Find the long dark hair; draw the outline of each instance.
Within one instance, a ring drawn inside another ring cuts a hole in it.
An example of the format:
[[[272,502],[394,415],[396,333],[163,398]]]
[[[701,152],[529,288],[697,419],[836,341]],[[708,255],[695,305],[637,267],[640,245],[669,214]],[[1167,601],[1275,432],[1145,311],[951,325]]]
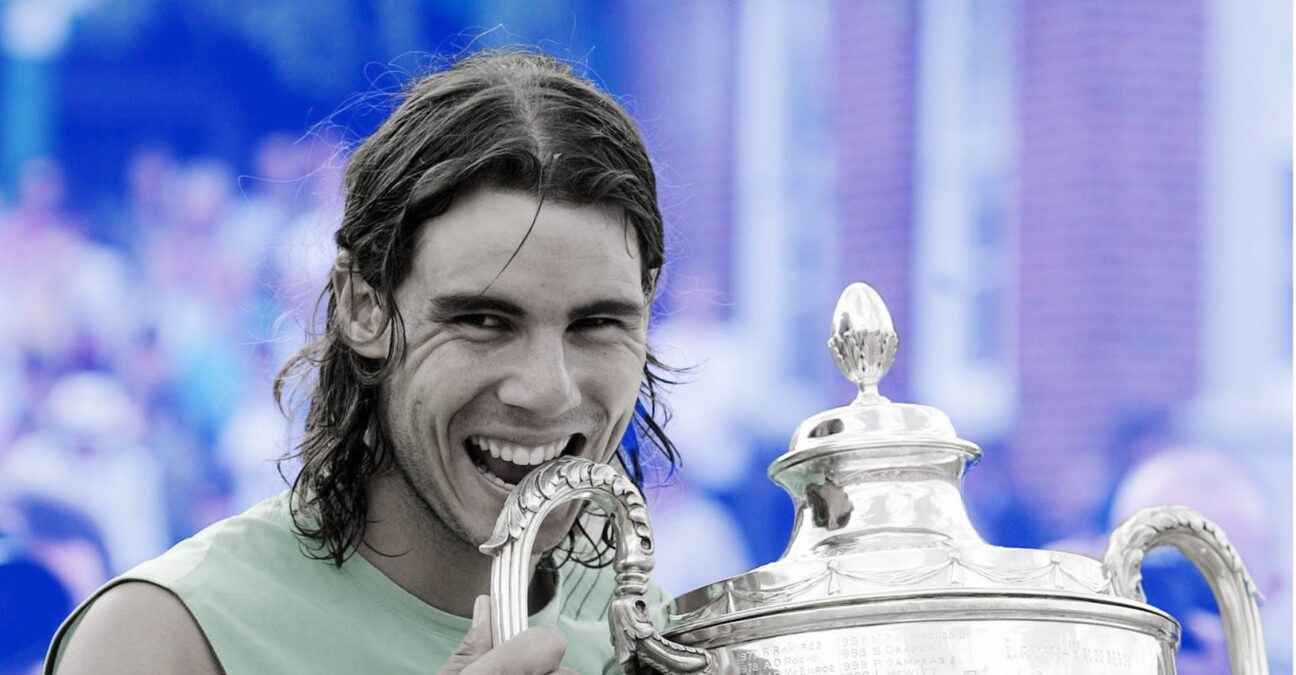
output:
[[[309,555],[341,565],[360,542],[367,525],[367,481],[384,465],[388,440],[378,413],[379,386],[403,357],[404,332],[394,293],[411,269],[414,239],[423,223],[447,211],[457,195],[482,186],[537,193],[539,198],[577,205],[603,204],[620,210],[642,256],[642,288],[649,297],[665,256],[664,231],[651,161],[635,124],[616,101],[552,57],[521,51],[478,53],[411,83],[394,113],[350,156],[345,176],[346,199],[343,219],[335,237],[339,250],[350,253],[350,268],[375,290],[391,324],[389,358],[379,361],[359,355],[338,328],[333,284],[326,285],[319,300],[327,303],[325,326],[312,342],[289,360],[275,379],[275,397],[282,409],[291,409],[286,399],[293,389],[305,394],[308,405],[303,440],[280,463],[296,458],[302,462],[291,492],[293,521]],[[671,372],[649,350],[628,446],[617,454],[628,474],[642,487],[648,465],[673,471],[679,455],[662,429],[670,415],[660,396]],[[607,525],[596,535],[587,534],[579,517],[562,550],[587,566],[603,564],[610,539]],[[593,547],[577,546],[580,537],[588,538]]]

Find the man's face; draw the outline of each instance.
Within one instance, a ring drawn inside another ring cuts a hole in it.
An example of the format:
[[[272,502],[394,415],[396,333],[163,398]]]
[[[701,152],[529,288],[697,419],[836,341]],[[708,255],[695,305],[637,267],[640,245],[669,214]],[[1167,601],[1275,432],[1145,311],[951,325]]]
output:
[[[536,199],[520,193],[483,189],[457,200],[447,212],[428,222],[420,232],[410,275],[397,289],[396,301],[404,320],[407,346],[404,361],[383,386],[383,411],[391,437],[395,462],[431,513],[474,547],[488,538],[511,487],[541,463],[563,454],[608,462],[631,418],[646,358],[647,301],[641,287],[641,260],[635,239],[615,213],[600,207],[545,203],[525,244],[523,238],[536,213]],[[547,521],[537,546],[552,547],[571,525],[574,508]]]

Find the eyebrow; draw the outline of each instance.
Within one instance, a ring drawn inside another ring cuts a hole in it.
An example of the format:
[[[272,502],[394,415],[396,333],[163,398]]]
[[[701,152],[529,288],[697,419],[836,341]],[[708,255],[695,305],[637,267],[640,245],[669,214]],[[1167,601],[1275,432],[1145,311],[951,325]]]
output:
[[[476,293],[451,293],[436,296],[429,301],[429,315],[435,320],[445,320],[457,314],[481,312],[494,312],[524,318],[529,314],[523,307],[511,301],[495,296]],[[609,316],[628,319],[641,317],[644,310],[642,303],[621,299],[607,298],[592,301],[573,308],[568,312],[568,319],[572,320],[597,315]]]
[[[436,296],[429,301],[429,315],[436,320],[443,320],[457,314],[489,311],[517,316],[525,316],[526,312],[522,307],[512,302],[497,297],[474,293],[452,293]]]
[[[644,309],[643,303],[634,302],[620,299],[601,299],[573,308],[569,313],[569,320],[577,319],[592,316],[608,316],[623,319],[637,319],[642,317]]]

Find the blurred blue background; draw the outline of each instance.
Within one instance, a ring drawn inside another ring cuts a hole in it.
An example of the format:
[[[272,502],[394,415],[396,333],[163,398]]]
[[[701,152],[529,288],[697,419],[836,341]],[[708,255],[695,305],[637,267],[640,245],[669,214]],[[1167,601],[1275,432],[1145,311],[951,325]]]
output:
[[[1176,502],[1195,506],[1225,527],[1261,586],[1273,673],[1291,673],[1292,395],[1292,4],[1273,0],[1071,2],[1014,0],[665,2],[523,1],[8,0],[3,8],[0,74],[0,527],[0,673],[30,672],[58,620],[97,585],[208,524],[284,488],[272,462],[295,436],[269,397],[274,370],[297,348],[332,259],[346,149],[373,129],[403,81],[467,49],[523,43],[578,63],[639,119],[660,175],[671,253],[652,338],[666,362],[697,369],[671,396],[685,469],[650,493],[660,548],[656,580],[677,594],[778,558],[791,527],[791,503],[763,474],[801,419],[852,398],[824,347],[836,293],[852,280],[869,281],[889,302],[903,345],[882,394],[942,408],[986,456],[965,481],[969,509],[983,536],[997,544],[1100,553],[1112,527],[1141,505]],[[1210,593],[1176,554],[1150,561],[1148,595],[1186,624],[1181,674],[1226,672]]]

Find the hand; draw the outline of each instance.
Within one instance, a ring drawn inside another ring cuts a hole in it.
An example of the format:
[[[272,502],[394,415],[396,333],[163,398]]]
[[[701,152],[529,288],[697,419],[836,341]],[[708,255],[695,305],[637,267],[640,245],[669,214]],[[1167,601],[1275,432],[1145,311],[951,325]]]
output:
[[[438,673],[442,675],[577,675],[571,670],[559,668],[567,647],[567,641],[559,630],[551,626],[539,626],[527,629],[493,649],[492,647],[489,596],[477,596],[474,606],[472,625],[459,646]]]

